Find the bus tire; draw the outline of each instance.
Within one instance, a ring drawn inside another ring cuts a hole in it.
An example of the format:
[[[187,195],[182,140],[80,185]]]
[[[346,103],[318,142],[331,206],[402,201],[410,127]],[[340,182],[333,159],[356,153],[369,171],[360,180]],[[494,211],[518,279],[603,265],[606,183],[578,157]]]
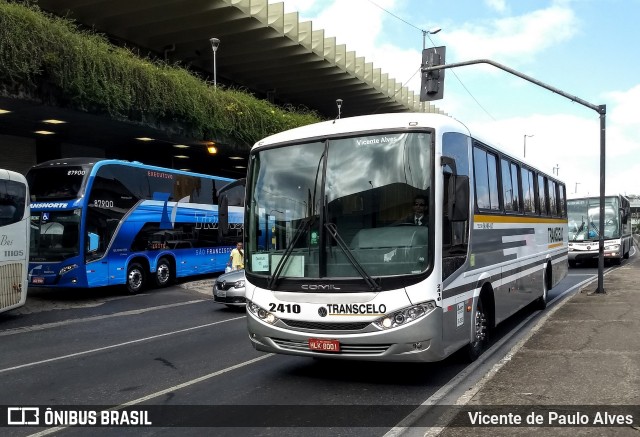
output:
[[[466,358],[473,363],[484,351],[488,343],[488,331],[487,314],[484,310],[483,302],[480,296],[478,298],[474,310],[473,318],[475,326],[474,333],[474,340],[466,346]]]
[[[543,275],[542,282],[543,294],[535,302],[535,306],[537,310],[543,310],[547,307],[547,303],[549,288],[549,282],[550,277],[548,273],[548,268],[543,269]]]
[[[155,278],[155,281],[158,288],[162,288],[168,286],[173,282],[174,276],[172,264],[167,258],[163,257],[158,261]]]
[[[143,268],[141,264],[135,262],[130,264],[127,269],[126,286],[128,292],[132,294],[137,294],[144,288],[145,284],[145,273]]]

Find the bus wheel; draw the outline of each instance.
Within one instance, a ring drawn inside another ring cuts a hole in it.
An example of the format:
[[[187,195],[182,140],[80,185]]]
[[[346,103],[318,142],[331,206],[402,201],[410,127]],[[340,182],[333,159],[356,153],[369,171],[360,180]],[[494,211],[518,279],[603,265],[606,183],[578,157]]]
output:
[[[126,285],[127,289],[131,294],[135,294],[141,291],[145,284],[145,278],[144,271],[141,265],[137,263],[131,263],[127,270],[127,280]]]
[[[173,276],[171,264],[167,258],[161,258],[158,262],[156,276],[155,275],[156,285],[160,288],[165,287],[171,283],[173,279]]]
[[[470,361],[475,361],[483,352],[488,342],[487,314],[484,312],[482,300],[478,297],[474,313],[475,327],[474,331],[475,333],[473,341],[467,345],[467,356]]]
[[[540,310],[544,310],[546,308],[549,288],[548,273],[546,268],[543,272],[542,282],[543,294],[535,302],[536,309]]]

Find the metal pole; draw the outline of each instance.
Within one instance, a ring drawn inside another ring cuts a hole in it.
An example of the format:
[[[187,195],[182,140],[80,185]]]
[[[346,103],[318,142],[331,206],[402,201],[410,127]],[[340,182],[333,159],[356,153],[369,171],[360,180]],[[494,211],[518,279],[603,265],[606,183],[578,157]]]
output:
[[[218,87],[217,86],[217,77],[216,58],[216,51],[214,51],[213,56],[214,66],[213,70],[214,76],[214,88]]]
[[[595,293],[605,293],[603,282],[604,260],[604,224],[605,220],[604,216],[605,212],[605,154],[606,146],[605,142],[606,124],[606,105],[600,105],[598,108],[600,115],[600,208],[599,227],[600,231],[599,240],[598,271],[598,284]]]
[[[524,138],[524,142],[523,157],[526,158],[526,140],[527,136],[525,133]]]

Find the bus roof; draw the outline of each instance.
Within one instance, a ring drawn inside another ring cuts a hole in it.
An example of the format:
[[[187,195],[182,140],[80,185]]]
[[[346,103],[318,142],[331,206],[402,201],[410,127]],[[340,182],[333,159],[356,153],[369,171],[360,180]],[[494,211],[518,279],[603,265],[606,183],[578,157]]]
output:
[[[422,127],[428,127],[463,133],[470,136],[469,130],[459,121],[449,116],[433,113],[391,113],[389,114],[379,114],[351,117],[316,123],[281,132],[262,139],[255,144],[253,148],[279,143],[330,136],[347,134],[357,132],[365,132],[373,130],[400,129]]]
[[[77,166],[88,165],[93,167],[99,164],[97,167],[111,164],[115,164],[158,171],[169,172],[177,174],[182,174],[208,178],[214,178],[219,180],[231,182],[236,180],[235,179],[186,171],[149,165],[136,161],[130,161],[114,159],[90,157],[76,157],[72,158],[62,158],[46,161],[35,165],[30,169],[39,169],[60,166]]]
[[[4,169],[0,169],[0,179],[3,180],[9,180],[21,182],[25,184],[27,183],[26,180],[25,176],[17,172],[9,170]]]

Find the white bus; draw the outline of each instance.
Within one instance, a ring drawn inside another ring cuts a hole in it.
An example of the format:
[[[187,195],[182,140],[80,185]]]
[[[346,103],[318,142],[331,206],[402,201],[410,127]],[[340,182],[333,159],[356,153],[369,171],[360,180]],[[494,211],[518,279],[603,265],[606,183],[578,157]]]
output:
[[[565,184],[474,137],[462,123],[441,114],[405,113],[354,117],[319,123],[273,135],[255,144],[250,155],[247,181],[245,215],[245,266],[249,337],[256,350],[304,356],[363,360],[438,361],[463,348],[473,360],[486,348],[491,329],[533,301],[541,309],[546,307],[547,292],[567,274],[567,229]],[[416,210],[426,211],[419,226],[411,217]],[[269,230],[260,225],[274,222]]]
[[[599,228],[600,206],[600,197],[595,197],[570,199],[567,201],[568,213],[569,257],[569,266],[574,267],[580,262],[598,259],[600,232]],[[604,258],[619,266],[623,258],[628,259],[632,244],[630,210],[630,200],[623,195],[605,196],[604,215]]]
[[[8,311],[25,304],[27,289],[27,278],[29,251],[29,191],[25,177],[18,173],[0,168],[0,312]]]

